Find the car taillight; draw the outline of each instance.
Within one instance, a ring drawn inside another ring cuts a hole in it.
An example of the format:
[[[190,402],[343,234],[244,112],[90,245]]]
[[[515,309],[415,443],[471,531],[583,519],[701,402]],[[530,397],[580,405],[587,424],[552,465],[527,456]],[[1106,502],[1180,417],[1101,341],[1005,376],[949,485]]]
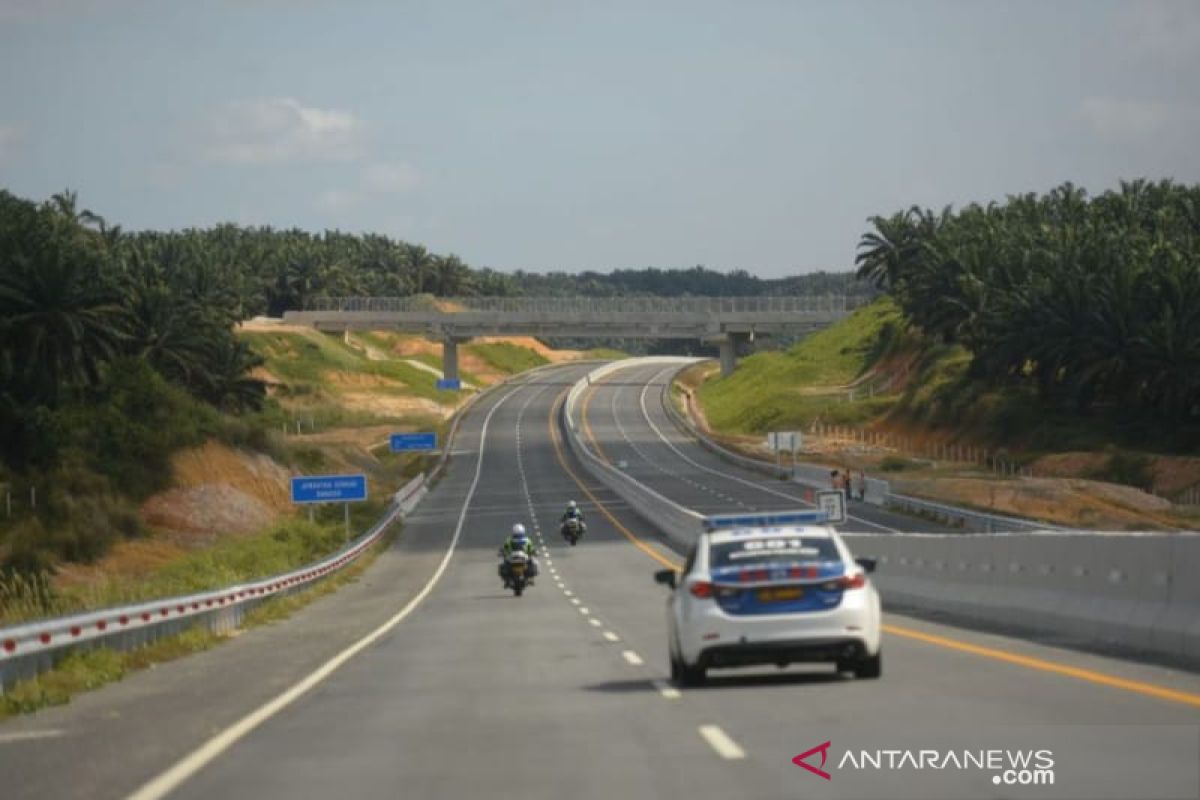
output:
[[[695,597],[704,599],[712,597],[713,591],[713,587],[712,583],[705,581],[696,581],[690,584],[689,589],[690,593]]]
[[[866,585],[866,575],[862,572],[858,572],[851,576],[844,576],[838,579],[837,583],[842,590],[861,589]]]
[[[850,576],[843,576],[822,584],[822,589],[826,591],[842,591],[863,588],[866,584],[866,577],[865,573],[860,572]]]

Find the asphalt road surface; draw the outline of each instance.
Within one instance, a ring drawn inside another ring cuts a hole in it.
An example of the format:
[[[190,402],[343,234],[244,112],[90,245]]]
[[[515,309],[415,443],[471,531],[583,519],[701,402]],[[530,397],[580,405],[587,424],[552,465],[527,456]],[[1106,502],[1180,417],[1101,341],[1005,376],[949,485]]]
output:
[[[668,684],[663,588],[650,580],[652,571],[682,561],[639,516],[589,477],[559,442],[556,407],[583,367],[564,366],[491,394],[464,419],[449,472],[360,581],[270,627],[251,630],[213,650],[136,675],[58,708],[0,724],[0,793],[6,798],[148,798],[442,798],[1143,797],[1194,797],[1200,715],[1200,675],[1098,656],[886,614],[883,678],[864,682],[832,674],[828,667],[718,671],[704,688],[678,690]],[[796,506],[792,486],[728,467],[679,435],[661,412],[662,367],[620,371],[588,400],[589,427],[606,454],[663,494],[703,512]],[[836,770],[830,781],[792,763],[792,758],[829,740],[832,757],[851,748],[1052,746],[1059,760],[1055,787],[994,785],[991,771],[926,769],[896,772]],[[495,549],[518,520],[546,547],[540,579],[519,599],[501,589]],[[557,519],[570,499],[580,501],[590,525],[586,540],[573,549],[558,537]],[[903,531],[921,527],[911,519],[855,506],[849,529]]]

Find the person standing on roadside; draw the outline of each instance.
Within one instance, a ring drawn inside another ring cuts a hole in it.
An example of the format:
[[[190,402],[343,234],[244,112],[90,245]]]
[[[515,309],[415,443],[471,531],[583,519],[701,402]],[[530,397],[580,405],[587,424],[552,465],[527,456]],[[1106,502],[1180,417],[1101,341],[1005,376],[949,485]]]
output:
[[[860,469],[857,476],[856,483],[857,496],[859,501],[865,501],[865,495],[867,486],[866,479],[865,470]]]

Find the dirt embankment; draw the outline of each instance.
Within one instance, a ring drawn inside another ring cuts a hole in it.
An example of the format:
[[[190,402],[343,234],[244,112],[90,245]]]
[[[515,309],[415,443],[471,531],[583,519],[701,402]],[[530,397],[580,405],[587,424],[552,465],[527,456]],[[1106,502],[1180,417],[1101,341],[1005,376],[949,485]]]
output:
[[[265,455],[237,450],[211,442],[176,454],[172,460],[175,486],[146,500],[141,509],[143,519],[151,529],[178,543],[190,546],[210,543],[222,534],[243,534],[261,530],[292,510],[288,489],[290,471]]]
[[[1046,521],[1066,526],[1100,530],[1123,530],[1194,527],[1195,523],[1168,500],[1137,488],[1083,477],[1102,470],[1110,457],[1103,453],[1063,453],[1043,457],[1032,465],[1038,476],[997,478],[966,465],[940,465],[916,460],[903,472],[884,472],[881,467],[884,457],[906,455],[891,448],[872,448],[830,438],[808,436],[802,460],[834,466],[864,469],[871,475],[889,480],[894,491],[942,502]],[[1151,457],[1150,469],[1160,494],[1178,491],[1200,483],[1200,458],[1167,456]],[[706,377],[699,371],[685,374],[689,412],[702,430],[727,446],[755,459],[773,460],[761,437],[729,436],[713,432],[698,403],[694,402],[694,390]]]

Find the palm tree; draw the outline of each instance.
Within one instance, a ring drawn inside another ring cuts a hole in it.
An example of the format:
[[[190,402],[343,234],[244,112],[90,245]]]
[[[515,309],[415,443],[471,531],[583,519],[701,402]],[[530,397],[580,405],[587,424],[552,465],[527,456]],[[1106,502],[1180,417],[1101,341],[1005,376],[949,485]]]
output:
[[[898,288],[916,252],[918,245],[910,212],[898,212],[887,219],[876,215],[868,220],[876,229],[863,234],[857,247],[858,253],[855,259],[858,269],[856,274],[859,279],[871,281],[877,287],[889,290]]]
[[[94,252],[73,245],[68,236],[57,232],[44,232],[39,241],[27,236],[24,247],[8,255],[6,263],[0,264],[0,351],[6,352],[14,378],[35,396],[54,404],[63,388],[97,382],[100,365],[112,356],[125,336],[126,315],[114,286],[104,280],[105,266]]]

